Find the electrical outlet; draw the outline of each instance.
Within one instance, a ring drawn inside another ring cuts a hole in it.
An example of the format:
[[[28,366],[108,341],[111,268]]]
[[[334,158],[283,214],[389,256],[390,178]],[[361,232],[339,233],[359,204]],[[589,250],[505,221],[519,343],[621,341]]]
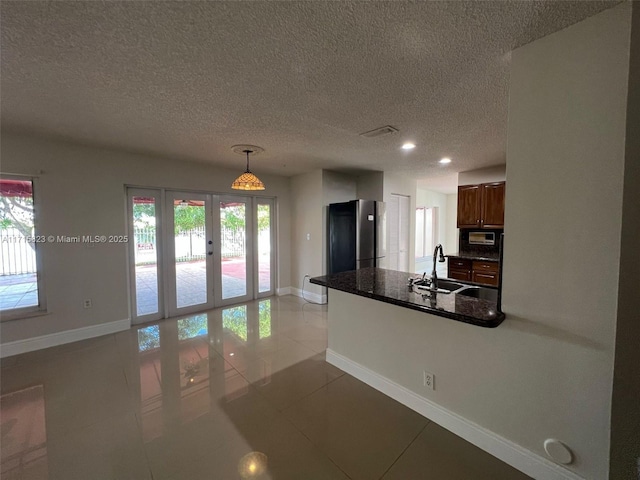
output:
[[[424,372],[423,370],[423,382],[424,386],[432,390],[435,390],[435,375],[425,370]]]
[[[92,300],[90,299],[85,299],[83,302],[83,308],[88,309],[88,308],[92,308]]]

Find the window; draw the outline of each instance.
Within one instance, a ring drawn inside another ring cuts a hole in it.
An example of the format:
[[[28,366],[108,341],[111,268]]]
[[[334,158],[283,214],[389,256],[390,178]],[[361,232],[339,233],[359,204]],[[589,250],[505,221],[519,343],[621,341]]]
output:
[[[0,175],[0,312],[4,318],[8,314],[16,314],[43,309],[42,290],[40,285],[39,246],[46,238],[37,235],[34,201],[34,180],[26,177]]]

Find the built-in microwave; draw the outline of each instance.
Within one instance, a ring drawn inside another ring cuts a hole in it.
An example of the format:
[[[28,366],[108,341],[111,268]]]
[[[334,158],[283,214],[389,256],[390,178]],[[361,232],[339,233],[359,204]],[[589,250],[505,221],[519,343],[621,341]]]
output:
[[[491,246],[495,245],[495,232],[471,231],[473,232],[469,232],[468,239],[468,243],[471,245],[486,245]]]

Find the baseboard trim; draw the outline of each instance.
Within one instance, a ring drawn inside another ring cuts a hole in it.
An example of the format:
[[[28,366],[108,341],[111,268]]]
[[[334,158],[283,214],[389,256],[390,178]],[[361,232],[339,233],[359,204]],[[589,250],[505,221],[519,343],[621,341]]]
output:
[[[277,288],[276,291],[276,295],[279,296],[290,295],[291,293],[291,287],[284,287],[280,288]]]
[[[2,358],[69,343],[114,333],[131,328],[131,320],[128,318],[122,320],[79,328],[31,338],[0,344],[0,358]]]
[[[327,294],[322,295],[311,292],[307,290],[304,291],[304,297],[303,296],[302,290],[294,287],[290,287],[291,290],[291,294],[297,296],[301,298],[306,298],[307,300],[318,303],[327,303]]]
[[[508,464],[528,475],[538,480],[585,480],[579,476],[537,454],[518,445],[458,415],[369,369],[330,349],[326,349],[326,356],[327,362],[346,372],[418,413]]]

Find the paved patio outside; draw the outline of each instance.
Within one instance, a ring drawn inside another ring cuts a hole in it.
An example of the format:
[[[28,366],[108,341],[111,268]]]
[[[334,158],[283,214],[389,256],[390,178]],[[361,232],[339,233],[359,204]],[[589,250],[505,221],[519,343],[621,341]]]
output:
[[[205,260],[195,262],[181,263],[177,265],[177,307],[182,307],[206,303],[206,277]],[[0,276],[0,310],[5,310],[38,305],[37,285],[36,274],[32,274]],[[158,297],[156,275],[157,268],[153,265],[136,266],[137,308],[138,316],[155,313],[157,309]],[[223,298],[231,298],[246,295],[246,282],[245,263],[244,259],[234,259],[222,262],[222,290]],[[269,261],[259,261],[259,280],[260,290],[269,290],[270,275]]]
[[[4,310],[16,308],[21,308],[38,305],[37,281],[35,272],[31,274],[11,275],[0,276],[0,310]]]
[[[177,308],[206,303],[206,273],[205,260],[181,263],[177,265]],[[155,313],[157,309],[158,298],[156,276],[156,266],[136,266],[137,306],[137,312],[138,316]],[[222,262],[222,298],[226,299],[246,295],[245,259],[231,259]],[[259,261],[259,284],[261,290],[269,290],[270,274],[269,262]]]

